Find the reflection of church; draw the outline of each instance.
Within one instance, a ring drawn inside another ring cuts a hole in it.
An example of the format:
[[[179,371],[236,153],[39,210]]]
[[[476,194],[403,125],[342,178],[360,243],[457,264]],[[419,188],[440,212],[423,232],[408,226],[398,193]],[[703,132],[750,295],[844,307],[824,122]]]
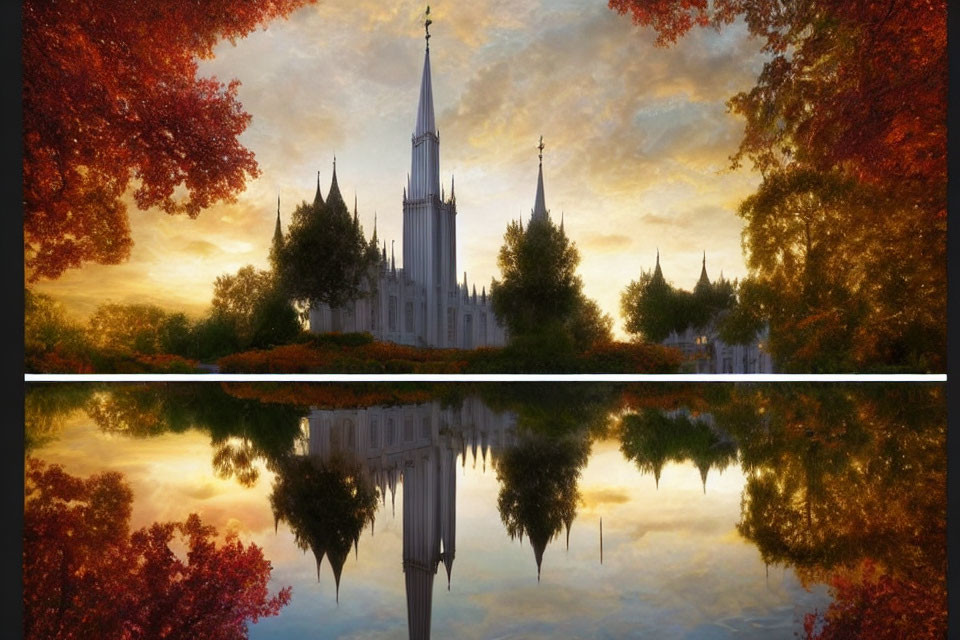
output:
[[[393,503],[398,482],[403,484],[403,570],[405,574],[409,636],[414,639],[429,638],[434,577],[441,563],[445,566],[449,586],[456,549],[456,464],[458,454],[465,465],[469,451],[486,466],[487,457],[515,441],[515,415],[507,413],[496,414],[476,398],[468,398],[457,408],[443,407],[436,401],[427,404],[338,410],[314,410],[304,422],[298,453],[326,460],[345,456],[360,463],[363,474],[378,486],[384,501],[388,492]]]
[[[327,304],[311,309],[309,317],[311,332],[348,331],[369,332],[378,340],[417,346],[470,348],[505,345],[505,329],[497,322],[485,285],[478,296],[476,284],[469,288],[465,271],[462,284],[457,283],[456,202],[453,178],[449,198],[440,185],[439,150],[439,133],[435,122],[429,52],[429,32],[426,47],[416,124],[412,139],[411,171],[403,195],[403,260],[401,268],[397,268],[392,248],[388,264],[385,242],[374,290],[340,308],[331,309]],[[340,198],[335,169],[328,199]],[[322,202],[318,183],[315,200]]]

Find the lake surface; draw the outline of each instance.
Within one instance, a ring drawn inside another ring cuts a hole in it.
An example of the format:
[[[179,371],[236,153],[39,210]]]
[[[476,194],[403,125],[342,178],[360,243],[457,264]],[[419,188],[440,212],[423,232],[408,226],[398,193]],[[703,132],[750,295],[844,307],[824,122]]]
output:
[[[945,622],[945,393],[941,385],[617,385],[613,384],[415,385],[281,385],[199,383],[186,385],[140,384],[34,385],[26,397],[27,458],[80,478],[117,471],[131,491],[129,530],[198,515],[203,523],[259,547],[271,566],[269,594],[293,587],[288,605],[248,626],[250,638],[787,638],[815,634],[912,629],[914,637],[938,633]],[[893,592],[929,629],[884,611]],[[65,544],[36,534],[36,550]]]

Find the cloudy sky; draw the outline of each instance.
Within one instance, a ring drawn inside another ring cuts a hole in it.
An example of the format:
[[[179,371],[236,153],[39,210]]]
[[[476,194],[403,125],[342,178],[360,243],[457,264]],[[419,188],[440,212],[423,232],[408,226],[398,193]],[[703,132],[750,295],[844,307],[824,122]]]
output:
[[[462,4],[442,0],[431,5],[431,45],[434,97],[440,140],[441,180],[447,187],[455,174],[458,210],[458,271],[480,287],[498,275],[496,258],[508,220],[531,214],[536,184],[538,137],[543,134],[545,191],[552,217],[564,214],[566,231],[579,247],[585,291],[619,322],[619,291],[653,264],[658,247],[665,276],[679,287],[692,288],[705,250],[710,276],[741,277],[745,272],[736,204],[754,189],[760,177],[746,170],[726,170],[744,128],[741,119],[726,113],[725,100],[753,85],[762,63],[758,44],[739,23],[722,31],[697,31],[669,50],[654,47],[654,33],[609,10],[604,0],[476,1]],[[199,314],[209,305],[215,277],[250,263],[264,268],[279,194],[284,225],[296,203],[313,198],[317,169],[326,195],[334,153],[341,190],[348,201],[357,196],[361,221],[369,234],[376,211],[380,237],[397,240],[397,255],[401,256],[402,192],[408,171],[424,47],[421,3],[359,0],[307,7],[234,44],[222,43],[214,59],[201,63],[201,74],[242,81],[239,99],[254,119],[240,140],[255,153],[262,172],[233,203],[214,206],[195,220],[130,208],[134,247],[129,261],[119,266],[88,266],[36,287],[61,299],[80,317],[105,301],[154,303]]]

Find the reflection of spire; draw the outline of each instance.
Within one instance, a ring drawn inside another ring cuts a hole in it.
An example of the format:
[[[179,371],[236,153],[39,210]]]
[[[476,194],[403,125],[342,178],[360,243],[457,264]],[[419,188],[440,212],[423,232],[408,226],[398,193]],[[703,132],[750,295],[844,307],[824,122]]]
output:
[[[600,517],[600,522],[599,526],[600,532],[600,564],[603,565],[603,536],[602,521],[602,517]]]
[[[541,571],[543,555],[547,542],[546,538],[539,538],[535,539],[531,537],[530,541],[533,548],[537,567],[537,579],[539,584],[541,577]]]

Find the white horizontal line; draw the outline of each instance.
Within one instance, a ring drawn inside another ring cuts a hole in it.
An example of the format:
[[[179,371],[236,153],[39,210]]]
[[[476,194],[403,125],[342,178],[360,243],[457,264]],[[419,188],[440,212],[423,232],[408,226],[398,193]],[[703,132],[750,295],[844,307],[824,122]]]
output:
[[[927,382],[947,382],[947,374],[234,374],[210,373],[206,374],[24,374],[25,382],[313,382],[709,382]]]

